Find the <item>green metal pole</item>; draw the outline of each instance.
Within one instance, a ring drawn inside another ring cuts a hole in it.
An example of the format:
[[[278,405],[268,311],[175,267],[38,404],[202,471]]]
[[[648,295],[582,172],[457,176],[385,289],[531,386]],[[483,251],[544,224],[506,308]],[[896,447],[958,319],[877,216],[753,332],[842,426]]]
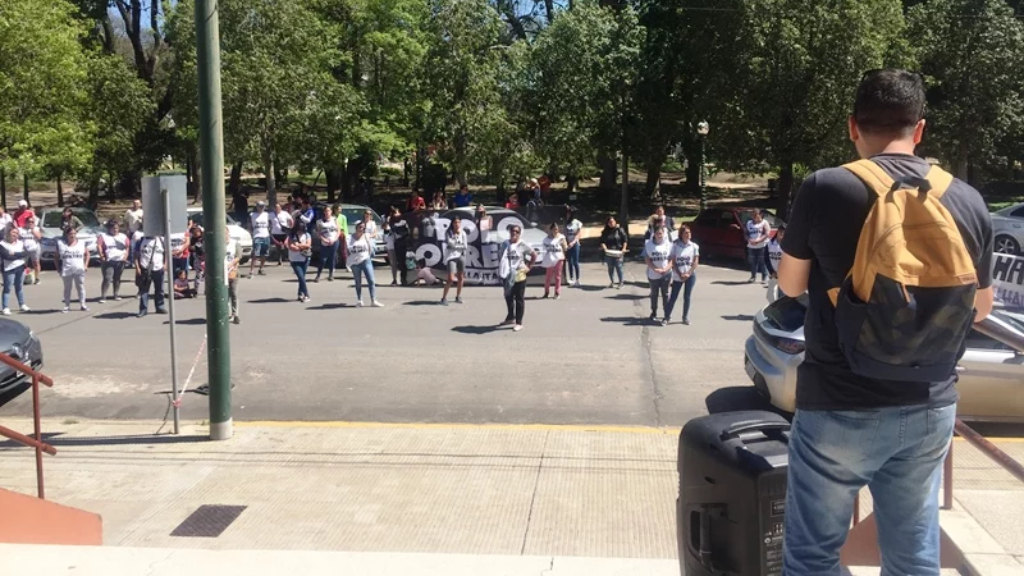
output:
[[[226,249],[225,231],[221,227],[226,225],[223,167],[223,145],[218,8],[217,0],[195,0],[195,14],[197,39],[200,137],[204,218],[207,225],[205,240],[207,328],[210,431],[210,440],[226,440],[232,437],[230,356],[225,253]]]

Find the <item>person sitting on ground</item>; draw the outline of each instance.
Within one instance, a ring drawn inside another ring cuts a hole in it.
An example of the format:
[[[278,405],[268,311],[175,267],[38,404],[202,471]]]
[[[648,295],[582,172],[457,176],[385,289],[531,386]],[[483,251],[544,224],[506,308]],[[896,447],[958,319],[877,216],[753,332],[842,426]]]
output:
[[[176,277],[173,284],[173,294],[175,299],[192,298],[196,296],[196,290],[191,287],[187,277],[187,273],[183,268],[176,271]]]
[[[427,265],[425,259],[419,259],[417,262],[417,275],[413,285],[417,285],[432,286],[443,282],[435,276]]]

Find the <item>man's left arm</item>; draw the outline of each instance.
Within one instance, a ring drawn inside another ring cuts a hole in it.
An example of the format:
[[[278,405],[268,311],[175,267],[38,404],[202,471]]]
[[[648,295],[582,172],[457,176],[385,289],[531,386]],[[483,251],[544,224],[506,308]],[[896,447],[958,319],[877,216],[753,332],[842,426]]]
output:
[[[981,223],[981,237],[979,242],[981,249],[979,262],[976,270],[978,281],[978,289],[975,299],[975,322],[981,322],[992,312],[994,305],[994,292],[992,274],[992,261],[994,250],[994,235],[990,218],[987,213],[987,209],[982,208],[978,218]]]
[[[809,246],[813,206],[813,188],[814,176],[810,176],[802,185],[794,200],[782,247],[783,252],[777,273],[779,287],[787,296],[796,297],[807,291],[813,253]]]

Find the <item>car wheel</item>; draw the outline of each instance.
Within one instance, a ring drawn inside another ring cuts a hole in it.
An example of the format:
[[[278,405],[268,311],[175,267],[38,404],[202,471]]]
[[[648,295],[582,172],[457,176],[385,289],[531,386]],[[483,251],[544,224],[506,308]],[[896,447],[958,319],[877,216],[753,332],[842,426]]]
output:
[[[1013,237],[1006,235],[1000,235],[995,238],[994,245],[994,251],[997,253],[1009,254],[1014,255],[1020,254],[1020,244]]]

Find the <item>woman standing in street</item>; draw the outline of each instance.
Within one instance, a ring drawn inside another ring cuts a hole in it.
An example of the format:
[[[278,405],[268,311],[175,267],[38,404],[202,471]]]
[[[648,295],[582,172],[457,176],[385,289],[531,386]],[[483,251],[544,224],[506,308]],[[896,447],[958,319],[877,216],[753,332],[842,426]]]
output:
[[[691,240],[691,230],[686,224],[680,224],[677,241],[673,242],[670,257],[672,264],[672,282],[671,295],[665,310],[664,324],[668,324],[681,290],[683,291],[683,302],[682,321],[685,326],[690,324],[688,316],[692,291],[696,281],[696,273],[699,263],[699,246]]]
[[[5,239],[0,242],[0,258],[3,264],[3,280],[2,313],[5,317],[11,315],[9,305],[10,290],[14,290],[22,312],[29,312],[29,308],[25,303],[23,287],[24,282],[26,253],[17,228],[11,225],[5,232]]]
[[[98,249],[101,262],[102,277],[100,303],[105,303],[108,290],[112,285],[115,302],[121,300],[120,294],[121,277],[128,258],[129,250],[129,241],[125,234],[121,233],[118,222],[113,219],[107,223],[107,232],[99,236]]]
[[[768,283],[768,270],[765,262],[766,250],[770,238],[771,228],[769,223],[765,221],[761,210],[755,209],[751,215],[751,219],[746,222],[745,229],[747,240],[747,254],[751,272],[749,283],[754,283],[758,272],[761,273],[763,285]]]
[[[70,226],[65,232],[65,237],[63,241],[58,241],[57,259],[55,265],[60,272],[64,285],[64,306],[62,312],[68,313],[70,309],[70,303],[72,284],[76,288],[81,311],[89,311],[86,302],[86,293],[84,281],[88,266],[88,249],[85,244],[77,239],[77,230]]]
[[[655,321],[657,316],[659,295],[662,302],[664,311],[668,312],[668,289],[672,279],[672,266],[670,260],[672,243],[668,241],[666,232],[664,227],[657,227],[653,232],[652,238],[645,243],[645,260],[647,268],[647,274],[650,286],[650,297],[651,309],[650,320]],[[667,324],[667,315],[662,324]]]
[[[475,221],[481,244],[485,244],[489,242],[489,235],[493,227],[493,218],[487,214],[486,208],[482,205],[478,204],[476,208]]]
[[[23,244],[26,255],[25,260],[27,275],[32,277],[27,281],[32,284],[39,284],[41,271],[41,250],[40,243],[42,235],[34,215],[30,215],[24,222],[24,225],[19,228],[19,236]]]
[[[165,269],[169,263],[164,238],[151,234],[144,225],[139,232],[143,234],[133,257],[136,270],[136,280],[139,290],[139,310],[138,317],[143,317],[148,314],[149,290],[152,285],[154,290],[155,308],[157,314],[165,314],[164,303],[164,281]]]
[[[306,281],[306,274],[311,254],[311,236],[307,233],[305,222],[297,219],[285,242],[289,257],[289,261],[298,281],[297,297],[299,302],[308,302],[310,298]]]
[[[394,234],[393,236],[388,219],[385,219],[382,228],[382,232],[384,236],[388,262],[392,276],[391,286],[398,285],[397,275],[399,270],[396,258]]]
[[[365,228],[364,234],[373,242],[375,243],[378,236],[378,228],[373,216],[373,212],[368,209],[364,211],[363,217],[363,221]],[[343,231],[342,234],[347,235],[347,231]]]
[[[444,247],[444,259],[447,270],[447,281],[443,291],[443,295],[440,303],[444,306],[448,305],[447,297],[453,283],[457,283],[456,303],[462,304],[461,293],[464,285],[465,275],[465,261],[468,242],[467,236],[461,225],[461,217],[456,215],[451,221],[451,225],[447,231]]]
[[[554,284],[555,301],[560,298],[562,275],[562,268],[567,248],[566,238],[561,234],[557,223],[551,223],[549,227],[549,234],[543,241],[543,253],[541,257],[541,264],[545,269],[544,299],[548,298],[552,281]]]
[[[195,270],[194,289],[197,295],[199,291],[200,283],[203,282],[205,274],[204,262],[205,252],[204,248],[205,230],[198,223],[194,223],[189,229],[189,243],[190,251],[189,262],[192,269]]]
[[[582,228],[582,223],[575,217],[575,213],[572,207],[566,206],[565,236],[567,244],[566,257],[567,278],[570,286],[580,287],[580,258],[581,248],[580,243]]]
[[[408,223],[397,208],[392,208],[392,213],[390,219],[390,227],[393,238],[395,256],[394,260],[398,270],[399,281],[402,286],[408,285],[407,273],[408,275],[407,254],[409,245],[410,227]]]
[[[604,255],[610,281],[609,288],[616,287],[615,277],[617,273],[618,289],[623,286],[623,262],[624,254],[628,249],[628,239],[624,230],[619,226],[614,217],[609,217],[600,239],[601,245]]]
[[[372,258],[374,254],[374,242],[365,234],[365,223],[360,221],[348,242],[348,262],[351,267],[355,282],[355,288],[357,299],[357,306],[361,308],[364,304],[361,297],[363,275],[367,282],[372,307],[379,307],[383,306],[376,298],[376,286]]]
[[[318,270],[313,282],[318,283],[325,265],[329,268],[328,281],[333,281],[339,244],[339,231],[337,223],[334,217],[332,207],[324,207],[321,219],[316,222],[316,230],[321,246]]]
[[[537,254],[530,246],[521,241],[521,226],[514,225],[509,228],[510,240],[508,245],[502,253],[502,261],[499,268],[501,277],[506,281],[505,297],[507,308],[507,317],[500,325],[514,325],[513,330],[520,331],[523,327],[523,319],[525,311],[525,291],[528,272],[536,264]]]

